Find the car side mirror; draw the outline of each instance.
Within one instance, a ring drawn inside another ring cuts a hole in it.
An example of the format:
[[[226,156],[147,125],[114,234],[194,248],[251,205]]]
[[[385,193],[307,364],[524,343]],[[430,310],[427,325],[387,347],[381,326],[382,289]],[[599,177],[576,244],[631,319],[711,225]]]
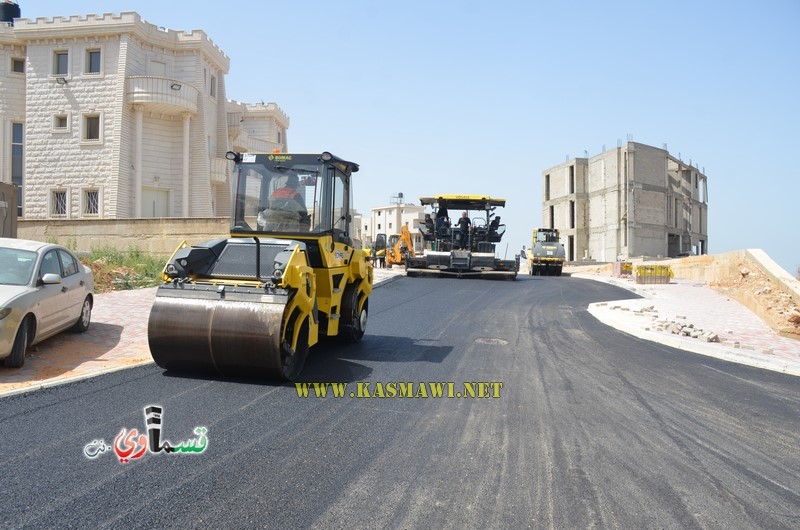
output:
[[[60,284],[62,283],[60,275],[53,273],[47,273],[42,276],[42,282],[47,285],[52,284]]]

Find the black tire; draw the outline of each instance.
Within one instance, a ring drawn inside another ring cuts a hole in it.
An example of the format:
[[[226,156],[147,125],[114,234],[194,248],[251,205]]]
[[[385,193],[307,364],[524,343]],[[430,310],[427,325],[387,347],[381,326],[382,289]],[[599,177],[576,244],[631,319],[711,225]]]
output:
[[[15,337],[14,343],[9,357],[5,358],[4,365],[7,368],[19,368],[23,366],[29,339],[29,318],[25,317],[22,321]]]
[[[79,333],[83,333],[87,331],[89,327],[91,320],[92,305],[92,301],[91,297],[87,295],[87,296],[83,302],[81,309],[81,313],[76,323],[73,325],[72,330]]]
[[[368,298],[364,302],[364,306],[360,312],[358,308],[358,293],[357,284],[351,284],[346,288],[342,302],[340,327],[338,336],[348,343],[357,343],[363,338],[365,331],[368,318]]]
[[[302,322],[298,340],[298,349],[292,352],[289,345],[285,343],[281,346],[281,379],[289,381],[294,381],[299,375],[305,363],[309,349],[308,339],[309,333],[309,329],[307,318]]]

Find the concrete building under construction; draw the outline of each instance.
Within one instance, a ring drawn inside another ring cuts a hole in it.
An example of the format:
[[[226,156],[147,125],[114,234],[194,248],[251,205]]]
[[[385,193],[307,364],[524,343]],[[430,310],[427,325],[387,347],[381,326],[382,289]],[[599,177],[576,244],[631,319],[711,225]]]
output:
[[[683,255],[708,253],[707,177],[695,167],[669,154],[667,150],[629,141],[590,158],[576,158],[543,171],[543,194],[542,227],[559,228],[569,261],[590,260],[605,262],[636,257],[675,257]]]

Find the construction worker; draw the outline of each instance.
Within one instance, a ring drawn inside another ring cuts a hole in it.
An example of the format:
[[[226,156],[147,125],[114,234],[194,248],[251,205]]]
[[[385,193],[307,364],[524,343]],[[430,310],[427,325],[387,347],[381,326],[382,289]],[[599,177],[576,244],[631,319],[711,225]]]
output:
[[[289,232],[308,231],[310,219],[305,204],[303,194],[298,191],[299,185],[299,180],[296,174],[291,174],[286,177],[286,181],[283,186],[273,191],[270,197],[268,208],[259,214],[258,225],[264,229]]]
[[[468,216],[466,211],[464,211],[461,216],[456,223],[459,230],[459,244],[462,251],[467,246],[468,242],[468,234],[471,230],[471,222]]]
[[[307,212],[303,196],[298,190],[299,186],[299,180],[296,174],[293,174],[288,175],[284,186],[275,190],[270,197],[273,199],[292,199],[298,203],[301,212]]]

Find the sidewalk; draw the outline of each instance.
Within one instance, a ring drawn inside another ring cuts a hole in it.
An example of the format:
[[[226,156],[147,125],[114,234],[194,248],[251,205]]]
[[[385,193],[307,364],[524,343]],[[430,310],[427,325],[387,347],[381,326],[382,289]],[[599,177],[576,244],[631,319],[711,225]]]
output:
[[[629,290],[644,298],[628,300],[590,304],[588,311],[603,323],[640,338],[680,349],[747,365],[800,376],[800,341],[780,336],[746,307],[703,284],[687,280],[673,280],[667,285],[637,285],[631,280],[591,274],[577,273],[571,277],[606,282]]]
[[[153,362],[149,349],[147,335],[147,326],[150,310],[154,301],[156,287],[143,289],[96,294],[90,329],[85,333],[79,334],[68,331],[59,334],[29,349],[23,367],[18,369],[6,369],[0,364],[0,397],[26,392],[70,382]],[[378,287],[405,275],[400,269],[374,269],[375,278],[374,287]]]

